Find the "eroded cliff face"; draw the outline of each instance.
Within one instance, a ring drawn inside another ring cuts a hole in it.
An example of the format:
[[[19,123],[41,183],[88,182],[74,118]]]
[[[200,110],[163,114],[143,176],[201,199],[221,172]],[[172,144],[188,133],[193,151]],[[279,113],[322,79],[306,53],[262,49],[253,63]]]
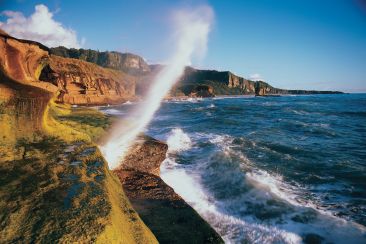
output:
[[[119,102],[134,95],[134,82],[121,72],[105,69],[86,62],[50,56],[48,48],[37,42],[15,39],[0,30],[0,169],[2,177],[0,183],[0,242],[11,243],[23,242],[30,243],[95,243],[157,243],[156,239],[133,209],[125,195],[118,179],[109,171],[105,161],[93,142],[95,136],[104,132],[103,121],[109,119],[101,114],[96,115],[84,107],[72,109],[70,105],[57,103],[49,100],[58,93],[57,100],[80,104],[99,104],[107,102]]]
[[[53,94],[47,90],[52,90],[50,85],[37,83],[33,84],[38,65],[47,55],[47,48],[35,42],[15,39],[0,31],[0,136],[1,140],[0,145],[0,155],[2,159],[9,158],[13,155],[14,145],[17,143],[16,138],[22,137],[27,138],[32,137],[34,133],[42,129],[42,116],[49,100]],[[8,150],[1,150],[6,144],[10,146]]]
[[[12,83],[18,83],[41,88],[47,91],[55,92],[57,88],[50,84],[37,82],[37,74],[39,73],[43,63],[48,59],[48,48],[39,43],[31,41],[17,39],[10,36],[3,32],[0,32],[0,70],[2,74],[1,83],[6,84],[10,87]],[[30,88],[25,91],[20,91],[24,94],[33,90]]]
[[[114,51],[111,52],[107,51],[101,52],[89,49],[80,49],[68,48],[60,46],[61,47],[51,48],[50,50],[51,54],[67,58],[71,58],[83,60],[89,62],[94,63],[100,66],[113,69],[120,70],[128,74],[135,75],[143,75],[149,73],[151,70],[148,64],[144,60],[143,58],[137,55],[129,53],[122,53]]]
[[[204,70],[199,70],[189,67],[187,67],[183,75],[180,80],[180,83],[184,84],[187,83],[203,83],[208,81],[213,82],[218,84],[216,85],[222,85],[228,88],[237,88],[241,90],[243,94],[255,94],[255,82],[246,79],[238,76],[228,71]]]
[[[97,105],[118,103],[133,99],[135,94],[135,82],[134,78],[121,72],[116,70],[106,69],[94,64],[80,60],[59,57],[57,56],[51,55],[41,72],[39,78],[42,81],[51,83],[57,87],[59,92],[57,97],[58,101],[72,104],[93,105]]]
[[[203,70],[195,69],[191,67],[187,67],[181,78],[172,90],[171,93],[172,96],[177,96],[181,95],[190,96],[195,93],[198,87],[204,85],[211,86],[214,94],[219,95],[255,95],[260,96],[284,94],[337,94],[342,92],[332,91],[297,90],[289,90],[276,88],[263,81],[252,81],[236,75],[229,71]],[[202,94],[203,98],[206,94]]]
[[[52,94],[57,94],[57,102],[63,102],[72,104],[93,105],[98,105],[125,102],[127,100],[134,99],[135,93],[135,78],[120,71],[103,68],[95,64],[79,60],[68,58],[64,58],[49,54],[49,49],[41,44],[36,42],[25,40],[17,39],[8,35],[4,32],[0,32],[0,70],[2,74],[2,78],[0,84],[0,96],[5,97],[9,97],[14,95],[13,89],[14,83],[24,84],[29,86],[27,92],[33,91],[35,87],[41,88],[37,93]]]

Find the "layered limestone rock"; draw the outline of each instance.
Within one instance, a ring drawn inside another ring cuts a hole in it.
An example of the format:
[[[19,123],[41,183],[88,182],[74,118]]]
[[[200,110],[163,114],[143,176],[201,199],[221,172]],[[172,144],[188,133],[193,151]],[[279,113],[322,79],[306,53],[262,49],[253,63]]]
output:
[[[332,91],[294,90],[279,89],[273,87],[267,83],[262,81],[253,81],[236,75],[229,71],[204,70],[200,70],[190,67],[186,67],[185,72],[175,86],[171,90],[167,97],[210,97],[215,95],[254,95],[261,96],[283,94],[328,94],[341,93]],[[135,94],[144,97],[155,77],[164,66],[162,65],[149,65],[139,56],[130,53],[108,52],[101,52],[93,50],[77,49],[60,47],[50,49],[51,53],[58,56],[82,60],[97,64],[101,66],[117,70],[121,70],[135,77],[136,81],[136,85]],[[206,88],[202,89],[203,85]]]
[[[129,53],[122,53],[113,51],[111,52],[106,51],[102,52],[97,51],[88,49],[78,49],[70,48],[70,49],[60,46],[62,47],[51,48],[50,50],[51,54],[57,55],[62,57],[78,59],[97,64],[103,67],[124,71],[126,73],[134,75],[143,75],[149,73],[151,70],[148,64],[144,60],[143,58],[137,55]]]
[[[84,61],[51,55],[47,64],[41,71],[39,79],[46,82],[49,82],[57,86],[59,91],[58,97],[58,101],[72,104],[95,105],[119,103],[129,100],[134,99],[135,91],[135,82],[134,78],[119,71],[110,69],[106,69],[94,64]]]
[[[0,89],[2,96],[9,96],[13,93],[9,87],[17,83],[40,88],[46,93],[57,94],[57,101],[73,104],[96,105],[118,103],[133,99],[135,95],[135,78],[120,71],[103,68],[95,64],[75,59],[61,57],[49,54],[50,49],[39,43],[32,41],[18,39],[10,36],[3,32],[0,32],[0,70],[2,74]],[[137,65],[130,59],[129,61],[131,66]]]
[[[146,136],[140,138],[132,148],[127,155],[119,168],[114,171],[119,178],[126,194],[134,208],[142,219],[152,231],[160,243],[223,243],[221,237],[198,215],[196,211],[189,206],[180,196],[159,177],[159,169],[160,165],[165,158],[168,147],[165,143],[156,140]]]
[[[31,137],[34,132],[42,129],[42,116],[49,100],[53,94],[48,91],[53,91],[48,84],[38,84],[33,85],[38,65],[47,55],[47,48],[40,44],[32,41],[20,40],[14,38],[8,35],[4,32],[0,31],[0,126],[1,148],[5,144],[11,145],[9,150],[1,150],[1,158],[8,158],[7,154],[12,154],[13,147],[16,143],[16,138],[20,137]]]
[[[39,43],[31,41],[17,39],[10,36],[3,32],[0,32],[0,60],[1,84],[7,84],[8,87],[17,85],[14,83],[29,85],[33,87],[38,87],[51,92],[55,92],[57,88],[51,84],[37,82],[37,76],[44,61],[48,59],[48,48]],[[25,91],[21,89],[23,93],[30,92],[31,88]]]

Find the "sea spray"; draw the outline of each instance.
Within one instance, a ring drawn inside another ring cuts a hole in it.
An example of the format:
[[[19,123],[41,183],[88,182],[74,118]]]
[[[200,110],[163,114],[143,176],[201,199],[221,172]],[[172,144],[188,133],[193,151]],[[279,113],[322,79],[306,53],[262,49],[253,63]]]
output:
[[[168,150],[169,153],[173,153],[182,151],[186,150],[190,148],[192,143],[191,140],[187,134],[185,134],[181,128],[176,128],[171,131],[171,135],[167,138]]]
[[[193,57],[203,57],[207,47],[208,36],[214,16],[213,11],[209,6],[202,6],[193,9],[177,11],[174,15],[176,46],[176,49],[168,64],[155,78],[151,87],[144,100],[136,109],[131,117],[135,120],[128,123],[121,121],[114,129],[112,134],[106,143],[100,147],[103,154],[111,169],[116,168],[120,163],[126,151],[134,141],[140,132],[142,132],[151,120],[154,114],[158,109],[162,100],[182,74],[184,72],[185,66],[191,63]]]

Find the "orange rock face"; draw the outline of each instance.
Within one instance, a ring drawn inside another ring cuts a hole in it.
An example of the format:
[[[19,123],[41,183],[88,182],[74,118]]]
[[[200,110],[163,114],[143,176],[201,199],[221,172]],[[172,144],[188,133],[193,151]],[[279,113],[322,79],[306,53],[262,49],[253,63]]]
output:
[[[26,89],[30,91],[37,87],[42,89],[35,89],[36,93],[55,94],[58,101],[72,104],[91,105],[98,105],[118,103],[135,98],[135,78],[117,70],[107,69],[91,63],[80,60],[55,56],[49,54],[49,49],[41,44],[36,42],[13,38],[0,30],[0,69],[1,73],[0,86],[0,96],[5,97],[9,97],[14,96],[15,83],[29,86]]]
[[[58,56],[51,55],[49,59],[49,63],[44,67],[40,75],[40,80],[51,83],[57,86],[59,93],[58,98],[60,102],[64,102],[72,104],[95,105],[110,104],[123,102],[134,98],[135,94],[135,78],[120,71],[103,68],[95,64],[75,59],[58,57]]]

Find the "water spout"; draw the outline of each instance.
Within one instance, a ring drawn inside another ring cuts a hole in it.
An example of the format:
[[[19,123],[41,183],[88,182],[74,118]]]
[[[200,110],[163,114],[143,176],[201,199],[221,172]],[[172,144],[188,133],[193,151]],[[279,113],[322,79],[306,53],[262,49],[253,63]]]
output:
[[[112,135],[104,145],[100,146],[103,155],[107,161],[110,169],[116,168],[123,159],[123,157],[127,150],[132,144],[140,132],[142,132],[151,120],[154,114],[159,108],[164,97],[183,73],[186,65],[190,64],[193,57],[202,57],[206,51],[207,47],[208,35],[210,31],[213,18],[213,12],[211,8],[207,6],[203,6],[193,9],[177,11],[174,15],[176,46],[175,51],[168,63],[155,78],[152,85],[143,102],[133,112],[132,118],[136,118],[136,120],[127,124],[122,121],[115,128]]]

